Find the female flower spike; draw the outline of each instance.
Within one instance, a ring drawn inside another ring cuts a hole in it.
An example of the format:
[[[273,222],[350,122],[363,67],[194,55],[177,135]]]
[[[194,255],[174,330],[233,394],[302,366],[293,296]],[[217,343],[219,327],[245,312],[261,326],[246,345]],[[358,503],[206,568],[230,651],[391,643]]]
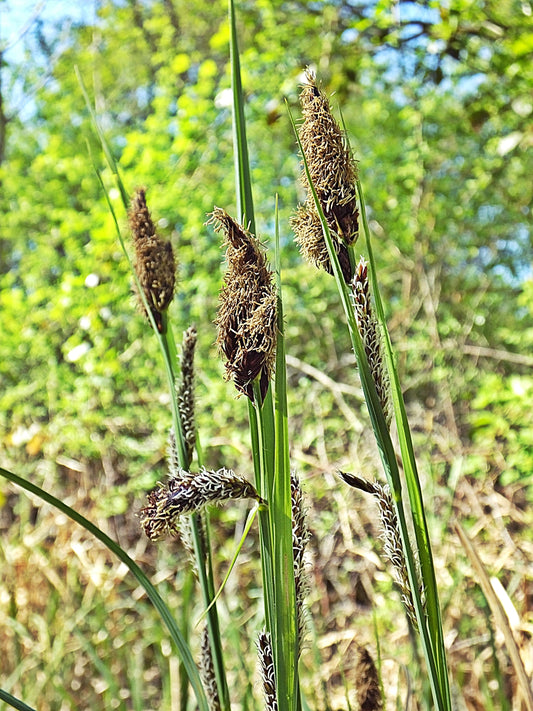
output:
[[[133,197],[128,215],[135,251],[135,271],[155,322],[159,331],[163,331],[163,324],[162,313],[167,309],[171,302],[174,294],[176,265],[171,243],[163,240],[158,236],[147,205],[144,189],[138,189]],[[139,294],[138,295],[139,305],[142,312],[147,311]]]
[[[223,230],[225,237],[227,270],[224,285],[220,293],[219,308],[216,321],[217,331],[217,344],[219,351],[226,359],[226,377],[233,380],[238,391],[245,393],[253,402],[253,382],[259,377],[261,399],[265,396],[274,366],[277,335],[277,296],[273,283],[273,277],[257,239],[232,219],[223,209],[215,207],[209,221],[217,232]]]

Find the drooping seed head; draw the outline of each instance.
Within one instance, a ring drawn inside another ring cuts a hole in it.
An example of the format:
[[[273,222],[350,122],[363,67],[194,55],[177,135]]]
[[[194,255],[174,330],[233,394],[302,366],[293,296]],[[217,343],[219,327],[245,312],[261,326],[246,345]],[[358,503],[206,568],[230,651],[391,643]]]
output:
[[[141,524],[148,538],[154,542],[168,535],[177,535],[179,531],[178,517],[198,511],[208,503],[219,504],[230,499],[252,498],[258,501],[262,501],[252,484],[244,478],[225,468],[214,471],[203,468],[197,473],[188,472],[177,466],[165,485],[160,485],[147,495],[148,505],[140,511]]]
[[[349,473],[338,471],[341,478],[351,486],[360,490],[374,495],[378,504],[381,526],[381,535],[385,554],[392,566],[395,581],[399,587],[403,604],[407,614],[415,630],[418,629],[418,625],[412,591],[409,579],[407,567],[396,510],[393,501],[389,485],[374,481],[369,481],[363,477]]]
[[[216,321],[218,350],[225,357],[226,377],[233,380],[238,391],[244,393],[253,401],[253,382],[258,378],[260,383],[261,397],[265,396],[274,366],[277,335],[277,296],[273,282],[273,277],[257,239],[237,223],[223,209],[215,208],[207,223],[213,224],[216,231],[223,231],[225,238],[227,268],[224,285],[220,294],[218,315]]]

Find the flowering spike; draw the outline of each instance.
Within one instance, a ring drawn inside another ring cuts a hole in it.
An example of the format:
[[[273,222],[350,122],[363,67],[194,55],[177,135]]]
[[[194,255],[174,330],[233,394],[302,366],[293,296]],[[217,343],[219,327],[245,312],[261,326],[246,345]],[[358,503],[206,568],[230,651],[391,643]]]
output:
[[[142,289],[158,329],[161,333],[164,327],[161,314],[168,308],[174,296],[176,266],[171,243],[163,240],[158,236],[147,205],[144,189],[138,189],[133,197],[128,215],[135,251],[135,258],[134,267]],[[138,294],[139,307],[142,312],[147,313],[141,298]]]
[[[278,711],[278,706],[276,692],[275,673],[271,638],[270,633],[262,631],[259,636],[257,644],[258,648],[261,678],[262,678],[265,701],[265,711]]]
[[[392,419],[392,400],[389,375],[386,367],[381,334],[378,323],[374,315],[371,300],[367,264],[363,257],[361,257],[352,282],[352,301],[359,331],[364,347],[369,367],[386,422],[389,427]]]
[[[209,711],[220,711],[221,707],[212,655],[210,645],[208,627],[204,626],[201,636],[201,644],[199,669],[202,682],[206,692],[206,696],[208,701]]]
[[[218,350],[226,358],[226,376],[233,379],[237,389],[253,400],[253,382],[259,378],[261,397],[265,396],[274,366],[277,335],[277,297],[273,282],[273,277],[257,239],[239,225],[223,210],[215,208],[207,224],[213,224],[216,232],[223,230],[225,236],[227,271],[225,277],[225,284],[220,294],[220,304],[216,321]]]
[[[230,499],[251,498],[262,501],[251,483],[229,470],[223,468],[216,471],[210,471],[203,468],[199,473],[192,473],[180,469],[171,476],[166,485],[160,485],[148,495],[148,505],[140,511],[141,524],[148,538],[153,541],[159,540],[168,534],[177,535],[179,531],[178,519],[180,515],[196,512],[209,503],[218,504]]]
[[[345,137],[332,113],[328,99],[318,88],[315,75],[308,69],[306,73],[306,82],[300,96],[303,120],[298,132],[312,183],[329,228],[334,248],[338,256],[344,279],[348,284],[352,277],[352,272],[347,247],[354,244],[358,236],[358,212],[356,187],[357,169]],[[299,207],[291,223],[303,256],[317,266],[333,274],[312,190],[305,177],[307,188],[307,199],[305,205]]]
[[[303,641],[306,625],[304,601],[309,589],[309,583],[305,563],[305,550],[310,537],[310,533],[306,521],[302,490],[297,476],[292,472],[291,479],[292,536],[293,546],[293,558],[295,589],[298,633],[300,650]]]
[[[181,379],[178,385],[177,393],[182,429],[186,447],[188,462],[191,462],[196,442],[195,408],[194,389],[194,353],[197,340],[197,332],[195,327],[191,326],[184,332],[182,345],[181,368]]]
[[[413,627],[418,630],[418,625],[413,598],[408,575],[407,568],[396,511],[394,505],[389,485],[384,485],[376,481],[371,482],[359,476],[340,471],[339,474],[344,481],[353,487],[375,496],[378,504],[381,522],[384,551],[393,568],[395,580],[400,589],[402,601]]]

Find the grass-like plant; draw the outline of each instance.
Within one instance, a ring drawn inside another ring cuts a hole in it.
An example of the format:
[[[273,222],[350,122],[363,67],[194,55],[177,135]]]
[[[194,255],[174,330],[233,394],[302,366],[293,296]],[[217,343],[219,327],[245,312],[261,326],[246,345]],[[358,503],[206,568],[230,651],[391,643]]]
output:
[[[181,536],[190,549],[205,611],[206,628],[202,635],[200,665],[194,662],[191,641],[182,633],[164,601],[138,565],[114,541],[76,511],[38,487],[3,469],[2,475],[61,510],[105,544],[133,573],[159,612],[169,631],[200,710],[230,709],[231,695],[226,676],[223,635],[217,611],[218,592],[214,581],[209,516],[205,505],[241,498],[256,500],[246,532],[257,512],[265,623],[256,643],[267,710],[294,711],[310,707],[300,692],[299,660],[305,628],[303,609],[306,588],[304,554],[308,534],[299,482],[290,467],[284,330],[278,216],[272,269],[256,236],[234,4],[229,0],[237,217],[216,206],[207,221],[225,238],[227,270],[217,320],[217,345],[225,361],[226,375],[247,399],[255,482],[225,469],[210,471],[203,466],[201,445],[194,418],[194,330],[187,330],[181,349],[177,348],[167,308],[173,297],[175,263],[171,247],[157,236],[143,189],[130,196],[94,113],[93,117],[108,166],[115,178],[130,225],[136,255],[132,259],[112,203],[108,198],[119,241],[130,263],[140,307],[159,343],[172,403],[168,461],[169,479],[150,493],[140,518],[145,534],[155,542],[168,534]],[[339,472],[342,481],[376,497],[384,531],[385,551],[392,564],[405,607],[422,649],[434,707],[440,711],[451,711],[451,699],[437,586],[420,483],[399,378],[380,293],[362,186],[350,147],[315,76],[308,71],[301,96],[303,123],[292,122],[301,155],[307,202],[296,211],[292,224],[303,256],[335,279],[384,471],[386,482],[371,482],[355,473]],[[356,676],[358,702],[368,711],[384,707],[377,670],[367,652],[360,651]],[[368,263],[356,255],[355,244],[362,230]],[[15,708],[30,708],[3,690],[0,696]],[[182,709],[187,707],[187,692],[183,692]],[[399,452],[395,446],[392,432],[398,437]]]
[[[294,221],[299,240],[310,259],[334,275],[347,324],[373,429],[387,480],[387,489],[341,472],[346,483],[376,494],[381,507],[385,539],[395,565],[407,610],[420,635],[435,707],[444,711],[452,708],[440,609],[428,530],[412,442],[399,379],[379,290],[362,186],[358,178],[349,145],[332,115],[328,100],[320,90],[312,73],[307,73],[307,84],[302,95],[305,120],[299,131],[293,123],[303,161],[309,199]],[[390,432],[391,400],[400,444],[402,463],[409,499],[409,508],[415,533],[415,547],[410,540],[398,461]],[[366,263],[362,262],[355,268],[354,248],[358,214],[358,203],[372,279],[375,313],[374,317]],[[311,254],[304,238],[312,224],[313,241]]]

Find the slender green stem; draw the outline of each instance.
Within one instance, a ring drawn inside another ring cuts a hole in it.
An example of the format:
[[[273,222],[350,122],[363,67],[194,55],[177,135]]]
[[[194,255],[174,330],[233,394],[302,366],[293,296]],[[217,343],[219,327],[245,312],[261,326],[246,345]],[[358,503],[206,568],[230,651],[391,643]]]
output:
[[[252,185],[246,134],[246,128],[238,43],[235,10],[233,0],[229,0],[230,50],[230,59],[232,75],[233,115],[232,127],[234,147],[239,149],[234,151],[234,156],[237,196],[237,202],[238,216],[244,226],[249,228],[251,232],[255,234],[255,222],[253,206]]]
[[[276,225],[276,273],[278,297],[277,307],[278,333],[276,349],[275,396],[274,410],[275,418],[275,467],[274,476],[275,484],[270,508],[271,526],[275,555],[274,570],[281,642],[280,654],[284,661],[284,667],[281,671],[287,678],[288,703],[299,703],[298,658],[299,648],[294,570],[292,531],[291,475],[290,470],[286,368],[282,290],[281,277],[280,241],[277,203],[276,199],[275,221]]]
[[[264,590],[265,622],[266,631],[272,633],[274,610],[273,606],[274,594],[272,585],[273,577],[273,562],[272,543],[269,522],[268,508],[261,507],[259,511],[260,556],[263,586]],[[264,457],[261,435],[262,431],[259,424],[258,413],[249,399],[248,406],[249,424],[256,488],[262,498],[268,502],[268,487],[265,478],[262,473]],[[254,391],[255,397],[260,397],[260,388],[258,383]]]
[[[259,382],[257,378],[253,385],[255,407],[249,400],[249,418],[256,487],[263,500],[267,502],[267,508],[259,510],[260,548],[260,552],[265,603],[266,628],[271,634],[275,634],[275,604],[273,559],[274,555],[269,510],[271,495],[271,481],[267,474],[265,442],[265,432],[261,402],[261,395]]]

